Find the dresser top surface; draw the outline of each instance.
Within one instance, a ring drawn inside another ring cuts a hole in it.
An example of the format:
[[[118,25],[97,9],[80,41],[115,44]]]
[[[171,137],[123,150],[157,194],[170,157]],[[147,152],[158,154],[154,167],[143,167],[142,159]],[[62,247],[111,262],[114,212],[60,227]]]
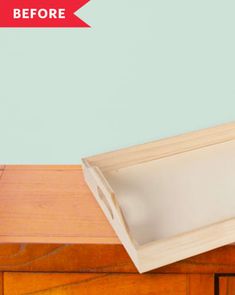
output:
[[[85,183],[83,177],[81,165],[70,165],[66,166],[58,165],[54,165],[50,166],[46,165],[0,165],[0,243],[62,243],[103,244],[119,244],[119,241]]]

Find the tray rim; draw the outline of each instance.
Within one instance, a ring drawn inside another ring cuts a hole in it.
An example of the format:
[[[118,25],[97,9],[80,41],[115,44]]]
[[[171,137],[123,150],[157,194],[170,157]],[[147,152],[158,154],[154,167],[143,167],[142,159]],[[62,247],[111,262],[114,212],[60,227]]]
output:
[[[198,254],[235,242],[235,218],[230,219],[219,222],[171,237],[154,241],[140,246],[133,240],[113,190],[105,177],[104,172],[115,170],[144,163],[190,151],[235,140],[235,122],[214,127],[186,133],[184,134],[139,145],[82,159],[82,163],[85,179],[93,194],[118,236],[140,273],[145,272]],[[101,189],[102,197],[106,200],[101,200],[100,193],[97,188]],[[111,210],[112,216],[110,214]]]

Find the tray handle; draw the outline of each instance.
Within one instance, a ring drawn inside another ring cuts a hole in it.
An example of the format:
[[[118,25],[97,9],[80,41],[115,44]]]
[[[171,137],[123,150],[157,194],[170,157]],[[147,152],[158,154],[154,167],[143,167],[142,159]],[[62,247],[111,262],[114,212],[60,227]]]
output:
[[[117,200],[116,196],[108,182],[106,181],[105,177],[102,172],[98,167],[94,166],[93,167],[89,167],[89,169],[94,178],[95,179],[97,192],[100,199],[105,206],[109,215],[111,220],[118,218],[119,221],[122,225],[125,230],[126,233],[132,242],[136,245],[136,241],[131,237],[130,233],[121,208]]]

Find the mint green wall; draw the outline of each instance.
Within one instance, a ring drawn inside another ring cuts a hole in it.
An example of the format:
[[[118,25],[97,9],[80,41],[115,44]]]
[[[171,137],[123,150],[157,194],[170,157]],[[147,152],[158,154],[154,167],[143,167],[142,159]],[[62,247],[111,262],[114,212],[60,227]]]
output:
[[[134,0],[94,0],[81,10],[80,15],[91,25],[93,29],[0,29],[0,163],[80,163],[81,157],[188,131],[234,120],[235,116],[235,1],[207,1],[172,0],[164,1],[150,0],[146,1]]]

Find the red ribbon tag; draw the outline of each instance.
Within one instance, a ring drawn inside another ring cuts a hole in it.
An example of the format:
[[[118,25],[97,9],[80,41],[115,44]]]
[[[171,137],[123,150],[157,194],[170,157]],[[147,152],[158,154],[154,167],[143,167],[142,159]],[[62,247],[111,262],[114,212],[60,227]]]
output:
[[[74,14],[75,12],[86,4],[90,0],[0,0],[0,27],[43,27],[78,27],[85,28],[90,26]]]

